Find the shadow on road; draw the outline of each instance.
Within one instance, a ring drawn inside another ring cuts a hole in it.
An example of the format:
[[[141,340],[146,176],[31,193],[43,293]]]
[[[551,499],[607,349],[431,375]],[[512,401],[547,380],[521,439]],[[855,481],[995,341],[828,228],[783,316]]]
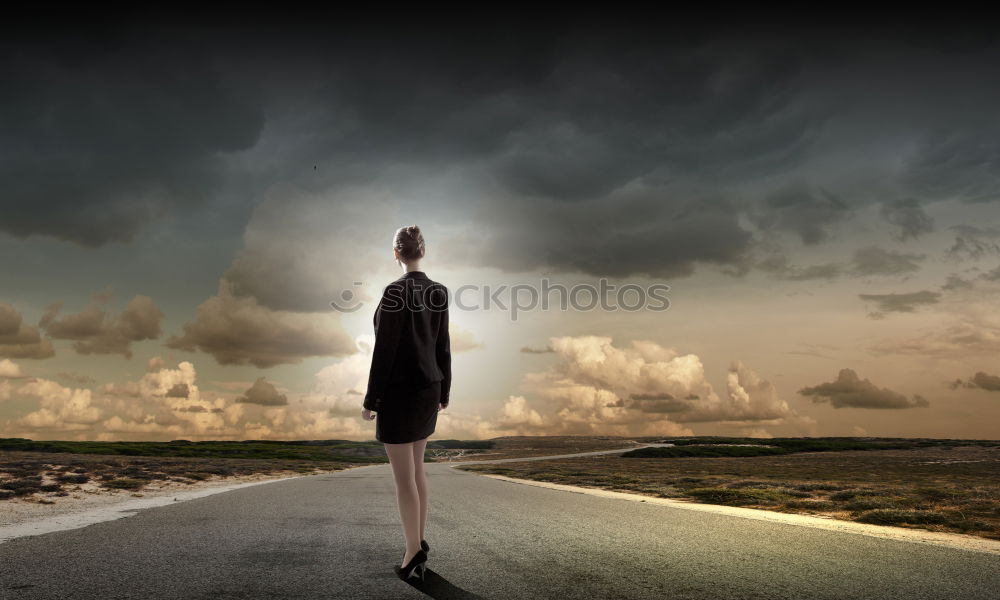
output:
[[[431,569],[427,568],[422,582],[413,578],[409,582],[411,586],[433,598],[440,600],[481,600],[482,597],[454,585]]]

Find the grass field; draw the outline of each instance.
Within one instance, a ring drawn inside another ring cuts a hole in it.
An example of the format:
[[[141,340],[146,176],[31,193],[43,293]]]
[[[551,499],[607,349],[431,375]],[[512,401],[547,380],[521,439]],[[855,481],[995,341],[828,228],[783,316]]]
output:
[[[1000,540],[1000,441],[845,438],[794,438],[776,439],[716,438],[660,439],[656,441],[680,444],[672,448],[643,449],[611,455],[488,465],[465,465],[456,468],[520,478],[613,490],[697,502],[733,505],[788,512],[816,514],[860,522],[963,533]]]
[[[359,465],[388,462],[383,445],[378,442],[358,442],[345,440],[291,441],[233,441],[109,442],[37,441],[21,438],[0,438],[0,501],[18,499],[51,504],[74,493],[92,489],[140,491],[153,481],[173,481],[190,484],[205,480],[256,474],[307,474],[333,471]],[[428,461],[438,453],[471,452],[488,450],[492,443],[480,441],[436,440],[428,444]]]

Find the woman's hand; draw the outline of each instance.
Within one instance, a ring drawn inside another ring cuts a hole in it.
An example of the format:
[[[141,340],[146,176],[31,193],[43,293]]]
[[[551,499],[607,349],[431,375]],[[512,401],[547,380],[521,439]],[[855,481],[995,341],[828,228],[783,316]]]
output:
[[[362,418],[365,420],[372,420],[376,419],[374,414],[371,410],[367,409],[363,409],[362,412]]]

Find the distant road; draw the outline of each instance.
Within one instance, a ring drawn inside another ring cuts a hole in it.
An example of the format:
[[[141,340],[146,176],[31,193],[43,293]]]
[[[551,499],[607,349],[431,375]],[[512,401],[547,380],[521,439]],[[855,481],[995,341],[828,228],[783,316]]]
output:
[[[517,458],[470,460],[455,461],[451,464],[487,464],[511,462],[518,462],[567,458],[586,456],[609,454],[619,454],[639,448],[654,447],[672,447],[676,444],[668,443],[649,443],[622,449],[616,449],[565,454],[521,457]]]
[[[426,582],[420,590],[399,580],[390,568],[402,558],[402,536],[389,464],[383,464],[247,487],[140,512],[127,518],[93,524],[83,528],[15,539],[0,545],[0,599],[127,598],[227,599],[240,598],[391,598],[602,599],[821,599],[1000,599],[1000,555],[949,548],[518,484],[453,469],[459,463],[427,463],[431,497],[426,537],[432,548]],[[539,460],[547,456],[502,461]]]

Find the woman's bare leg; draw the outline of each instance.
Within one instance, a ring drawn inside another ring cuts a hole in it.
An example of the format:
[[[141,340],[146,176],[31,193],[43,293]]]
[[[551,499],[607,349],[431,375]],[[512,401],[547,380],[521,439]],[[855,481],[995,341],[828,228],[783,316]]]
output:
[[[393,472],[395,482],[397,501],[403,529],[406,546],[406,550],[400,566],[405,566],[420,549],[420,504],[414,474],[412,454],[412,442],[402,444],[384,444]]]
[[[412,443],[412,455],[414,470],[415,481],[418,494],[420,511],[419,530],[421,540],[425,539],[425,528],[428,506],[428,492],[427,479],[424,467],[424,455],[427,442],[427,438]]]

